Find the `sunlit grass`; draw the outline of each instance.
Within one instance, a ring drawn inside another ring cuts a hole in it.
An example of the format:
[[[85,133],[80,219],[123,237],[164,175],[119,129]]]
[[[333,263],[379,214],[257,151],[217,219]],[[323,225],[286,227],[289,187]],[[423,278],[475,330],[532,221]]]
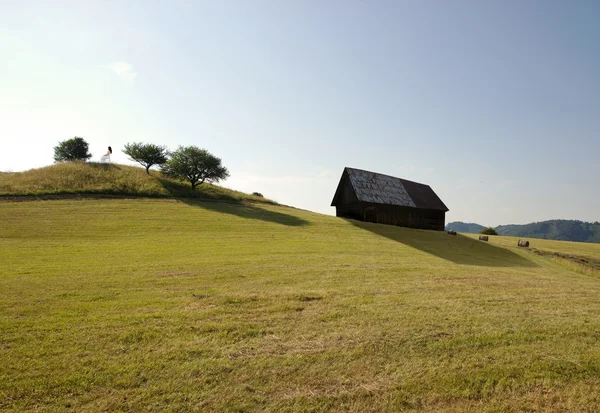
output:
[[[96,199],[0,203],[0,411],[228,411],[303,412],[307,411],[372,412],[422,411],[437,412],[596,411],[599,404],[600,368],[600,284],[597,278],[575,273],[540,256],[512,247],[493,236],[487,244],[462,236],[360,223],[273,205],[228,204],[167,199]]]

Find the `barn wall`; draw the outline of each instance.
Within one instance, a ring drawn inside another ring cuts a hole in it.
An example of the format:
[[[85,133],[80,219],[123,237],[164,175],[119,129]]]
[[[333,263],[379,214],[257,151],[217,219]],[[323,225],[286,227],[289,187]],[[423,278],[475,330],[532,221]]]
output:
[[[413,228],[436,230],[444,231],[445,221],[445,213],[444,211],[413,208],[379,204],[362,203],[362,217],[358,219],[364,221]]]
[[[443,231],[445,227],[445,212],[437,210],[431,210],[417,209],[413,219],[413,228],[429,229]]]
[[[351,204],[341,205],[336,206],[336,216],[346,218],[369,222],[412,228],[444,231],[445,224],[445,212],[437,210],[430,210],[389,205],[356,202]]]
[[[363,220],[362,207],[361,203],[353,203],[355,204],[342,205],[336,206],[336,216],[346,218],[358,220]]]

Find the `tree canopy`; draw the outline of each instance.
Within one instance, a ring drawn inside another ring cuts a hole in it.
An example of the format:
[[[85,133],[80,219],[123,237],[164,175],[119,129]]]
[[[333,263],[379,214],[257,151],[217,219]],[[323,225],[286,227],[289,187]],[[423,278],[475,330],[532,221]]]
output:
[[[54,162],[75,161],[86,161],[93,156],[89,152],[89,144],[81,137],[75,137],[61,142],[54,148]]]
[[[498,235],[497,231],[494,228],[490,227],[485,227],[487,228],[483,228],[480,232],[480,234],[489,235]]]
[[[221,159],[213,155],[206,150],[194,146],[180,147],[175,151],[170,154],[170,158],[162,167],[162,171],[169,176],[185,180],[191,183],[193,190],[198,185],[200,185],[206,181],[213,182],[217,182],[228,177],[230,172],[221,163]]]
[[[139,143],[134,142],[132,143],[127,143],[124,147],[123,152],[132,160],[137,162],[145,167],[147,175],[149,173],[149,169],[154,165],[161,165],[167,162],[168,158],[168,153],[166,147],[160,145]]]

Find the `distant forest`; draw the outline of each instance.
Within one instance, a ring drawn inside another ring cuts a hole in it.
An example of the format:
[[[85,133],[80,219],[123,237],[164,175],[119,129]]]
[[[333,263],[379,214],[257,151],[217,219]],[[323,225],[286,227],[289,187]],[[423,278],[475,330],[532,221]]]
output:
[[[600,223],[596,222],[592,223],[575,220],[550,220],[546,221],[520,225],[502,225],[494,228],[499,235],[557,240],[584,242],[596,243],[600,243]],[[481,225],[473,223],[466,223],[458,221],[450,223],[446,226],[447,231],[451,229],[458,232],[469,233],[479,233],[484,227]]]
[[[467,223],[459,221],[455,221],[446,225],[446,230],[453,230],[457,232],[468,233],[478,234],[485,227],[475,223]]]

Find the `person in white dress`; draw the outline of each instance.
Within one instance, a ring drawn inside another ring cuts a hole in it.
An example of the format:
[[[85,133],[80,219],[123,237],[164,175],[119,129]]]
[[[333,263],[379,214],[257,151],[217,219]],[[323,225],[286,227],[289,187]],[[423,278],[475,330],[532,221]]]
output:
[[[101,163],[108,162],[106,163],[110,163],[110,156],[112,153],[112,149],[109,145],[107,151],[101,158]]]

